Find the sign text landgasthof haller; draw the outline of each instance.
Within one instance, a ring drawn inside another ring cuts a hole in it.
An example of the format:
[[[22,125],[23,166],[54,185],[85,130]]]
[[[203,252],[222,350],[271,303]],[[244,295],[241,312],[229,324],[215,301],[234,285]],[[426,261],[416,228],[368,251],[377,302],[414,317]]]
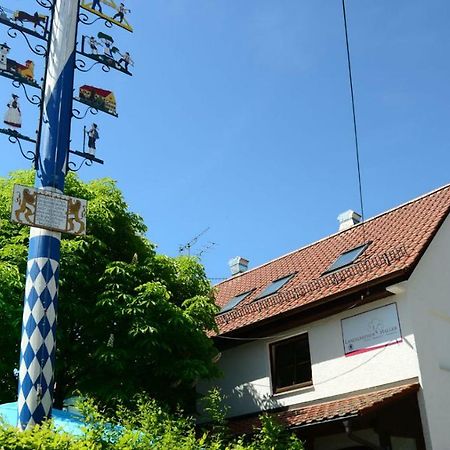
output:
[[[14,185],[11,220],[18,223],[34,227],[60,232],[78,235],[82,235],[86,234],[86,224],[87,202],[86,200],[20,185]]]
[[[344,347],[346,356],[368,351],[394,344],[402,342],[402,338],[397,308],[396,304],[392,303],[341,320]]]

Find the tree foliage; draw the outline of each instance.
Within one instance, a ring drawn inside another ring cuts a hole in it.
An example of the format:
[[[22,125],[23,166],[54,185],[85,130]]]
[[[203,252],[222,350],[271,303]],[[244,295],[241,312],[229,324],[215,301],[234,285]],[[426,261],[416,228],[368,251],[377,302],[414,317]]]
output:
[[[192,417],[184,415],[182,411],[170,412],[155,401],[139,395],[132,411],[120,404],[112,413],[106,415],[100,411],[92,399],[87,399],[79,406],[85,420],[81,435],[73,436],[56,429],[51,421],[24,432],[0,423],[0,448],[6,450],[148,450],[258,450],[303,450],[304,448],[299,438],[287,431],[268,415],[261,416],[263,426],[251,436],[233,437],[225,438],[222,433],[211,430],[199,432]],[[215,419],[221,414],[216,412]]]
[[[204,332],[215,327],[214,315],[217,311],[211,293],[211,287],[199,262],[191,257],[170,257],[157,254],[154,245],[145,237],[146,227],[141,217],[129,211],[122,194],[112,179],[102,179],[85,183],[71,173],[66,179],[66,194],[88,200],[88,235],[81,237],[63,235],[61,246],[61,267],[57,339],[56,384],[56,405],[61,406],[63,399],[76,391],[92,395],[104,402],[120,399],[126,401],[139,392],[145,392],[172,405],[189,403],[193,396],[195,381],[218,375],[213,360],[217,352]],[[29,230],[9,221],[13,183],[32,185],[33,172],[21,171],[0,179],[0,324],[4,335],[0,342],[0,401],[12,400],[17,386],[11,372],[18,366],[21,316]]]

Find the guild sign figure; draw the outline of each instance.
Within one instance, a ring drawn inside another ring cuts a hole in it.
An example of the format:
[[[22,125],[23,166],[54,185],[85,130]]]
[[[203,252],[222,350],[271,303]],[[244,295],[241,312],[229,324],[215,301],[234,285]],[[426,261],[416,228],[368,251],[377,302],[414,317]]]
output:
[[[121,58],[117,61],[120,66],[123,61],[125,67],[124,68],[126,72],[129,72],[128,66],[130,65],[134,66],[134,64],[133,60],[132,60],[129,52],[125,52],[124,54],[121,54]]]
[[[7,105],[7,109],[8,108],[4,117],[4,122],[11,130],[16,130],[21,127],[22,123],[22,119],[21,112],[17,95],[13,94],[12,93],[12,97],[10,101]]]
[[[91,8],[94,10],[95,10],[98,5],[98,10],[102,15],[102,11],[101,0],[93,0]]]
[[[91,49],[91,53],[94,55],[98,55],[98,50],[97,45],[99,44],[93,35],[89,39],[89,44]]]
[[[7,61],[8,63],[7,55],[9,54],[10,48],[6,43],[2,43],[4,44],[0,44],[0,70],[6,71],[7,69]]]
[[[118,9],[118,12],[113,16],[113,20],[117,20],[115,19],[118,18],[118,22],[121,23],[123,22],[126,13],[131,13],[131,10],[126,8],[125,7],[124,3],[120,3],[120,5]]]
[[[88,151],[87,153],[93,156],[95,156],[96,148],[96,142],[99,138],[98,128],[97,124],[93,123],[90,130],[88,132]]]

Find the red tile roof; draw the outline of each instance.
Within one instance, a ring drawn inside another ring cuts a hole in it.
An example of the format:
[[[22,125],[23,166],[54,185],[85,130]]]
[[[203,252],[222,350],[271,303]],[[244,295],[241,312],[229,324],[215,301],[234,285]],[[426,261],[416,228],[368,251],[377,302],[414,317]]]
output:
[[[86,85],[84,85],[80,87],[80,90],[85,90],[93,92],[97,94],[102,97],[106,97],[110,95],[112,92],[112,91],[99,88],[92,86]]]
[[[336,400],[302,406],[292,407],[291,409],[273,414],[285,427],[295,427],[310,424],[316,424],[335,419],[344,419],[348,417],[362,416],[368,413],[385,406],[418,391],[419,387],[419,383],[409,383],[398,386],[381,389],[356,395],[351,394]],[[248,418],[234,419],[230,420],[229,425],[234,434],[242,434],[252,432],[254,428],[259,428],[261,424],[258,416],[246,417]]]
[[[294,312],[304,307],[329,298],[340,297],[356,290],[366,283],[375,284],[384,280],[409,276],[450,210],[450,184],[344,231],[338,233],[220,283],[216,287],[216,302],[221,308],[234,296],[254,289],[254,292],[233,309],[216,317],[219,333],[224,334],[288,313]],[[327,268],[340,254],[367,242],[371,242],[369,246],[353,265],[336,272],[321,276]],[[268,284],[275,280],[295,272],[297,273],[278,293],[262,299],[254,300]]]

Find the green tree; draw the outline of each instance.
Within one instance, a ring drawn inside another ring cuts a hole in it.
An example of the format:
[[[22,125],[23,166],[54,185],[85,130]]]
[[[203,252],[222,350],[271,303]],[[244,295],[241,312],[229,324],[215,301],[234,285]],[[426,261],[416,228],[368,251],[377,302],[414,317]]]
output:
[[[141,217],[129,211],[122,194],[112,179],[102,179],[85,183],[71,173],[66,180],[66,194],[88,200],[88,235],[81,237],[63,235],[61,247],[61,267],[58,320],[55,400],[57,406],[61,406],[63,399],[75,392],[87,393],[105,402],[130,399],[137,393],[144,392],[171,405],[193,405],[194,387],[197,380],[217,376],[217,369],[213,362],[217,352],[205,332],[215,328],[214,316],[217,311],[203,267],[196,259],[188,257],[173,258],[156,254],[154,245],[145,237],[146,228]],[[9,222],[13,183],[32,185],[33,172],[21,171],[0,179],[0,325],[8,336],[8,340],[0,339],[0,401],[12,400],[17,385],[11,373],[18,362],[23,289],[29,229]]]

